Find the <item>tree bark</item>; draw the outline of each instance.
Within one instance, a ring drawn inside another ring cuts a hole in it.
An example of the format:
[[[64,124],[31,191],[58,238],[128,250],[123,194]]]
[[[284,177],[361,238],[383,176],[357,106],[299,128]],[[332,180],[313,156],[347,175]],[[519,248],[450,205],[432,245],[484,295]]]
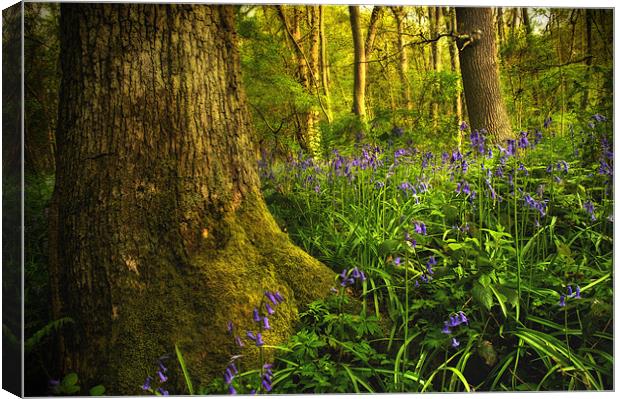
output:
[[[437,127],[439,111],[439,103],[436,99],[439,85],[439,78],[438,74],[440,71],[440,49],[438,45],[438,41],[433,41],[431,44],[431,63],[433,75],[433,87],[430,105],[430,114],[433,127]],[[434,39],[438,35],[441,12],[441,8],[437,6],[428,6],[428,14],[430,22],[430,37]]]
[[[591,74],[591,69],[593,56],[592,39],[592,24],[594,9],[585,9],[583,13],[585,21],[585,29],[584,29],[586,49],[586,54],[589,58],[586,58],[586,77],[585,81],[589,82]],[[581,100],[581,109],[585,111],[587,109],[589,102],[589,83],[587,83],[583,90],[583,96]]]
[[[497,16],[496,14],[497,19],[496,24],[497,24],[498,40],[498,45],[501,49],[501,47],[505,39],[505,30],[504,17],[503,8],[501,7],[497,7]]]
[[[497,52],[495,42],[495,32],[491,8],[471,8],[457,7],[456,14],[458,32],[462,35],[470,35],[469,41],[461,39],[457,41],[462,78],[467,109],[471,128],[477,130],[486,129],[496,142],[502,141],[512,136],[510,123],[501,92]]]
[[[377,32],[378,24],[383,14],[384,8],[383,6],[374,6],[372,10],[364,47],[365,51],[365,59],[369,60],[372,52],[374,48],[374,44]]]
[[[364,122],[366,115],[365,95],[366,79],[366,62],[364,44],[362,37],[359,6],[349,6],[349,12],[354,48],[354,82],[353,101],[352,112]]]
[[[399,55],[399,61],[398,70],[401,82],[401,91],[405,104],[406,110],[412,110],[413,108],[411,99],[410,88],[408,77],[408,57],[404,43],[404,20],[406,13],[403,6],[392,6],[391,9],[397,25],[397,47]]]
[[[172,353],[178,343],[197,383],[205,383],[220,372],[237,349],[225,329],[231,319],[239,336],[252,327],[252,307],[258,305],[264,290],[279,290],[288,300],[281,305],[264,340],[274,344],[291,334],[298,306],[327,293],[333,273],[294,245],[279,230],[262,199],[252,148],[252,127],[241,82],[233,6],[126,4],[66,4],[61,5],[61,55],[62,75],[59,112],[57,181],[54,194],[58,200],[58,249],[63,312],[76,320],[76,329],[66,336],[67,351],[64,371],[77,371],[82,387],[103,383],[109,394],[137,394],[145,377],[155,372],[159,356]],[[257,363],[256,349],[251,347],[242,360],[248,364]]]

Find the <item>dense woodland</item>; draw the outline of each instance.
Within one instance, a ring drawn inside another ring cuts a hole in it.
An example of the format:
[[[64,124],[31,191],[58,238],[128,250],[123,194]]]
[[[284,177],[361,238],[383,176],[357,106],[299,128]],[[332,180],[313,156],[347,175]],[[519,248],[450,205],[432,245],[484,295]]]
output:
[[[25,102],[25,366],[27,394],[159,394],[482,391],[610,390],[613,386],[613,12],[609,9],[412,6],[247,5],[243,6],[25,3]],[[3,179],[10,182],[20,155],[8,138],[3,145]],[[4,321],[4,344],[18,347],[19,326]],[[19,111],[4,105],[3,131],[11,131],[10,117]],[[4,185],[4,213],[19,205]],[[6,282],[17,272],[4,262],[4,291],[17,289]],[[2,46],[8,46],[18,33],[5,27]],[[19,93],[3,93],[7,105]],[[4,79],[15,72],[5,62]],[[19,14],[4,13],[5,23]]]

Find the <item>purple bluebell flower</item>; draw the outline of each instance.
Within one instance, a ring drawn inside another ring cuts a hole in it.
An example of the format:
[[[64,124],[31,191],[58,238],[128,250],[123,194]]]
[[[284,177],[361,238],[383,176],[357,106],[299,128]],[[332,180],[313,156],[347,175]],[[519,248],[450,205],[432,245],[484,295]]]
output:
[[[224,382],[227,384],[231,384],[233,379],[234,379],[234,375],[230,368],[228,366],[225,370],[224,375]]]
[[[266,301],[265,306],[266,309],[268,314],[271,315],[275,313],[275,312],[271,306]]]
[[[169,396],[169,392],[161,387],[160,387],[157,389],[159,393],[163,396]]]
[[[584,202],[583,207],[586,211],[591,216],[591,220],[594,221],[596,220],[595,211],[595,210],[594,206],[592,202],[588,200],[589,201]]]
[[[597,122],[603,122],[607,120],[607,118],[606,117],[602,115],[597,113],[598,114],[593,115],[592,118],[593,119]]]
[[[254,308],[253,313],[253,319],[255,322],[259,322],[260,321],[260,317],[259,312],[257,308]]]
[[[395,265],[396,266],[400,266],[402,262],[400,257],[395,257],[397,258],[394,258],[393,262]]]
[[[316,193],[320,193],[320,186],[318,183],[314,188],[314,190]]]
[[[142,389],[146,391],[150,389],[151,389],[151,385],[153,378],[149,376],[148,375],[142,387]],[[50,385],[55,386],[53,385],[57,385],[61,382],[58,380],[50,380]]]
[[[416,242],[415,238],[411,237],[408,232],[405,232],[405,240],[410,247],[415,248],[417,244],[417,240]]]
[[[263,388],[267,392],[271,391],[272,388],[268,380],[263,379],[261,383]]]
[[[256,346],[259,347],[264,345],[265,344],[263,340],[262,335],[261,333],[257,333],[256,336]]]
[[[432,275],[434,273],[431,267],[437,264],[437,262],[434,256],[435,255],[432,255],[427,262],[427,264],[426,265],[428,274]]]
[[[463,131],[467,129],[469,128],[467,127],[469,127],[465,121],[462,121],[459,127],[460,130]]]
[[[160,369],[159,371],[158,369],[157,374],[161,383],[165,382],[169,379],[168,378]]]
[[[422,235],[426,235],[427,233],[426,227],[424,222],[415,222],[414,227],[415,225],[415,232]]]
[[[459,311],[458,314],[459,319],[460,323],[468,324],[468,319],[464,313],[463,311]]]
[[[524,149],[528,147],[530,145],[527,136],[528,136],[528,132],[522,131],[520,133],[520,137],[518,143],[518,147]]]
[[[233,325],[232,321],[228,321],[227,324],[227,332],[230,334],[232,334],[233,330]]]
[[[451,344],[451,345],[453,348],[457,348],[460,344],[458,340],[455,339],[457,338],[452,337]]]
[[[569,285],[567,288],[567,295],[568,297],[572,297],[573,293],[572,287]]]
[[[359,269],[356,267],[355,266],[352,272],[352,277],[355,279],[359,279],[361,276]]]
[[[279,304],[278,303],[275,297],[272,292],[269,291],[265,291],[264,295],[275,305]]]
[[[514,156],[516,152],[515,149],[515,140],[509,139],[507,142],[506,154],[509,156]]]
[[[247,335],[247,337],[253,341],[256,341],[256,337],[253,332],[254,331],[248,331],[246,335]]]
[[[375,182],[375,186],[374,184],[375,189],[380,189],[384,187],[385,185],[385,183],[381,181],[379,181]]]
[[[581,297],[581,293],[579,285],[576,286],[575,297],[576,299],[580,299]]]
[[[267,317],[263,317],[263,329],[268,330],[270,329],[269,321]]]
[[[282,296],[279,292],[280,291],[277,291],[274,293],[273,294],[276,300],[280,303],[284,302],[284,298]]]
[[[451,334],[451,332],[452,332],[448,323],[446,322],[445,321],[444,326],[441,331],[442,333],[447,334]]]
[[[547,117],[547,119],[546,117],[543,125],[545,129],[549,128],[549,126],[550,126],[552,122],[552,118],[551,117]]]
[[[537,129],[536,128],[535,139],[534,144],[538,144],[542,141],[543,135],[541,131]]]
[[[239,336],[235,336],[235,340],[236,344],[240,347],[244,347],[245,345]]]
[[[237,392],[232,384],[231,383],[228,387],[229,394],[232,395],[236,395],[237,393]]]
[[[559,305],[560,307],[564,307],[566,306],[565,299],[565,295],[563,294],[561,295],[560,296]]]

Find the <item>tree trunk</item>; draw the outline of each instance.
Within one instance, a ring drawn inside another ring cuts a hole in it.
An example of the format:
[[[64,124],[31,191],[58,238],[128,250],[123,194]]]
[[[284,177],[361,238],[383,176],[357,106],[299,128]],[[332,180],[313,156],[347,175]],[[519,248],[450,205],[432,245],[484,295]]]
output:
[[[324,5],[319,5],[319,26],[320,48],[320,68],[323,94],[325,98],[327,114],[328,123],[332,123],[333,117],[331,103],[331,97],[329,85],[330,85],[329,68],[329,64],[327,56],[327,43],[324,26],[324,16],[325,10]]]
[[[462,96],[461,85],[457,82],[456,92],[454,97],[453,110],[455,114],[455,126],[463,121],[462,100]],[[450,58],[450,64],[451,72],[455,74],[460,74],[459,68],[456,43],[453,41],[449,41],[448,43]],[[451,8],[446,7],[444,14],[445,24],[447,32],[456,32],[455,10],[452,6]]]
[[[468,114],[471,128],[477,130],[486,129],[496,142],[504,140],[512,136],[510,123],[503,100],[500,85],[498,60],[495,42],[495,32],[491,8],[470,8],[456,7],[457,28],[459,33],[471,35],[469,41],[458,40],[460,65]]]
[[[498,41],[498,47],[499,45],[500,49],[505,39],[504,19],[503,15],[504,15],[502,7],[497,7],[497,18],[496,25],[497,23]]]
[[[404,19],[406,14],[403,6],[392,6],[391,9],[397,25],[397,47],[399,55],[399,60],[398,71],[400,76],[402,96],[405,102],[405,106],[408,111],[413,109],[411,98],[409,81],[408,80],[408,58],[404,42]]]
[[[365,98],[366,64],[364,45],[362,37],[359,6],[349,6],[350,21],[353,39],[354,49],[354,88],[352,112],[364,121],[366,114]]]
[[[586,55],[589,58],[586,58],[586,77],[585,82],[587,82],[583,90],[583,96],[581,100],[581,109],[585,111],[587,109],[589,102],[589,84],[591,73],[592,60],[593,56],[592,45],[592,33],[593,9],[586,9],[584,12],[585,25],[585,29]]]
[[[316,62],[310,61],[304,52],[301,44],[302,38],[302,33],[300,25],[300,21],[304,15],[301,7],[292,7],[292,21],[287,15],[282,5],[277,5],[276,8],[281,21],[293,46],[296,60],[298,81],[310,96],[314,91],[320,104],[321,104],[320,94],[318,90],[318,84],[317,77],[318,73],[312,65],[318,65],[318,58],[316,56],[318,49],[320,33],[318,29],[318,18],[316,19],[317,25],[315,30],[313,27],[310,58],[316,57]],[[311,107],[298,115],[299,125],[298,138],[302,147],[315,157],[320,157],[321,139],[320,132],[317,125],[318,121],[318,112]],[[324,110],[327,116],[327,111]]]
[[[440,49],[438,45],[438,41],[433,41],[431,44],[431,63],[433,75],[433,86],[430,107],[430,114],[433,127],[437,127],[439,111],[439,104],[436,99],[438,94],[439,86],[439,78],[438,74],[440,71]],[[430,37],[433,38],[437,37],[439,29],[440,18],[441,12],[441,8],[437,6],[428,6],[428,14],[430,22]]]
[[[522,18],[522,22],[525,28],[526,38],[528,40],[530,40],[530,38],[532,31],[530,20],[527,8],[522,8],[521,10]]]
[[[365,51],[365,59],[368,61],[374,48],[374,44],[378,27],[378,23],[383,15],[384,7],[382,6],[374,6],[372,10],[364,47]]]
[[[158,356],[174,354],[173,345],[178,344],[193,375],[202,384],[222,372],[229,358],[239,350],[225,330],[230,319],[238,336],[252,327],[252,308],[259,305],[264,290],[279,290],[287,300],[278,309],[264,341],[275,344],[291,333],[298,306],[327,293],[333,273],[294,245],[279,230],[262,200],[252,149],[252,129],[241,82],[233,6],[126,4],[65,4],[61,6],[61,54],[62,74],[58,131],[58,160],[55,193],[58,200],[58,253],[63,311],[76,321],[76,329],[65,337],[68,350],[63,370],[78,372],[83,387],[103,383],[109,394],[137,394],[145,377],[156,372]],[[249,345],[242,362],[256,365],[257,350]]]

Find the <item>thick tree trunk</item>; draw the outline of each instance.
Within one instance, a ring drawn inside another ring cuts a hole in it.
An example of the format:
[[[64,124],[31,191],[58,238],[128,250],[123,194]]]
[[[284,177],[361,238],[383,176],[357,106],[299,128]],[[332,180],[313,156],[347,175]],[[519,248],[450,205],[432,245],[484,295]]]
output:
[[[457,28],[460,34],[466,34],[470,36],[469,41],[458,40],[460,65],[468,114],[471,128],[479,130],[484,128],[491,134],[495,141],[502,141],[512,136],[510,123],[501,93],[498,60],[495,42],[495,32],[491,8],[468,8],[456,7]]]
[[[405,45],[404,44],[404,20],[406,13],[403,6],[392,6],[391,9],[397,25],[397,46],[399,57],[398,71],[400,76],[401,84],[401,90],[405,105],[406,110],[412,110],[413,108],[410,91],[410,87],[408,77],[408,57]]]
[[[349,6],[350,21],[353,39],[354,49],[354,88],[352,112],[363,120],[365,119],[366,115],[365,95],[366,79],[366,63],[364,45],[361,28],[359,6]]]
[[[279,290],[288,300],[279,307],[265,340],[275,344],[291,333],[298,306],[326,293],[332,279],[331,271],[295,246],[279,230],[263,203],[252,152],[250,119],[241,82],[232,6],[126,4],[61,4],[61,54],[62,72],[58,133],[58,155],[56,195],[58,206],[58,253],[63,311],[76,320],[76,331],[66,336],[67,352],[65,371],[77,371],[84,387],[103,382],[109,394],[136,394],[146,376],[154,373],[158,356],[173,353],[174,343],[179,344],[194,378],[205,381],[221,373],[229,357],[237,351],[226,331],[227,321],[232,320],[239,335],[252,326],[252,307],[258,305],[264,290]],[[256,362],[256,351],[249,351],[243,359],[248,363]]]

